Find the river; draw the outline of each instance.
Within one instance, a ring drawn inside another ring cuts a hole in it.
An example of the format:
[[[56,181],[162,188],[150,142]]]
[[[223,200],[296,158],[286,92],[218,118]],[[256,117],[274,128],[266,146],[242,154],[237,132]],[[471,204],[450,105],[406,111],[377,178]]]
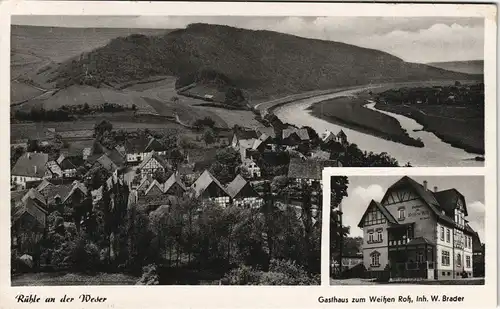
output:
[[[461,149],[453,147],[442,141],[432,133],[424,131],[415,132],[414,130],[419,130],[423,127],[412,119],[407,117],[392,113],[376,110],[396,118],[411,137],[421,139],[425,146],[421,148],[409,146],[383,139],[378,137],[363,133],[314,117],[307,108],[314,104],[326,100],[342,96],[352,95],[361,90],[356,89],[299,100],[276,108],[274,112],[283,122],[293,124],[297,126],[310,126],[320,134],[327,130],[337,133],[342,128],[348,137],[349,142],[357,144],[360,149],[366,151],[372,151],[377,153],[385,152],[396,159],[402,165],[410,162],[412,166],[429,166],[433,167],[456,166],[484,166],[484,162],[472,160],[478,155],[469,153]],[[369,103],[365,107],[375,110],[374,103]]]

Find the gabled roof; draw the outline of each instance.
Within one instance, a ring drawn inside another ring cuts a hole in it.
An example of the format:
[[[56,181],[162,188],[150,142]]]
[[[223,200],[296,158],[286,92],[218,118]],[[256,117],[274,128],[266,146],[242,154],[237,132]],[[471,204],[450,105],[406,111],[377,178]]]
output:
[[[143,177],[138,187],[137,186],[137,191],[146,190],[148,190],[147,189],[153,180],[151,176],[150,175],[146,175],[148,176]]]
[[[447,215],[444,209],[442,209],[439,203],[432,192],[430,190],[426,190],[423,186],[408,176],[404,176],[399,180],[391,186],[388,189],[382,199],[382,204],[393,190],[401,188],[411,188],[429,207],[432,211],[437,217],[439,219],[453,225],[455,224],[454,220]]]
[[[62,201],[63,203],[66,202],[67,199],[73,195],[75,191],[79,190],[80,191],[86,196],[88,193],[88,191],[85,185],[82,183],[78,181],[74,181],[73,183],[70,191],[67,195]]]
[[[127,139],[123,145],[126,153],[141,153],[153,151],[161,151],[166,150],[164,146],[156,139],[152,137],[147,138],[143,137],[137,137],[135,138]]]
[[[149,153],[138,166],[137,168],[141,169],[145,168],[144,167],[150,160],[155,159],[163,168],[167,168],[169,165],[166,161],[165,159],[164,159],[155,152],[153,151]]]
[[[266,137],[274,138],[276,137],[275,130],[273,127],[258,127],[256,131],[260,134],[259,139],[264,140],[268,138]],[[265,135],[265,137],[262,136]]]
[[[205,170],[192,185],[191,187],[194,191],[195,193],[195,197],[198,197],[203,194],[204,191],[213,183],[214,183],[225,193],[229,196],[229,194],[221,183],[207,170]]]
[[[334,167],[338,166],[338,162],[333,160],[317,161],[319,160],[306,160],[298,158],[291,158],[290,161],[288,171],[288,176],[289,178],[322,180],[322,172],[323,168],[328,167]]]
[[[126,139],[126,140],[123,146],[124,146],[126,152],[129,153],[143,153],[149,143],[149,140],[143,137],[135,137],[137,138],[132,138]]]
[[[373,200],[372,199],[365,211],[359,223],[358,222],[358,227],[362,228],[363,227],[365,218],[371,208],[375,208],[382,213],[382,214],[390,224],[398,224],[396,220],[395,219],[385,207],[379,203]]]
[[[292,134],[296,134],[302,141],[309,140],[310,138],[307,129],[303,128],[299,129],[293,128],[287,128],[282,131],[282,138],[285,139],[292,135]]]
[[[41,191],[45,189],[46,187],[54,185],[46,179],[43,179],[41,183],[36,187],[36,190],[40,192]]]
[[[48,161],[48,154],[42,153],[25,153],[18,159],[11,172],[11,175],[18,176],[24,176],[42,178],[45,176],[46,170],[46,165]]]
[[[158,189],[160,193],[162,193],[164,192],[163,187],[156,179],[154,179],[144,193],[146,195],[147,195],[155,188],[157,188]]]
[[[168,191],[176,182],[185,192],[187,189],[186,187],[180,178],[179,174],[173,173],[166,181],[164,184],[163,191],[164,192],[168,192]]]
[[[20,219],[25,213],[27,213],[37,220],[37,222],[42,226],[40,227],[45,228],[46,224],[46,213],[31,200],[27,200],[26,203],[21,203],[16,205],[13,211],[12,216],[12,220],[14,223]]]
[[[234,134],[237,138],[238,140],[257,139],[258,137],[258,135],[256,131],[254,130],[237,130]]]
[[[49,204],[53,204],[56,202],[56,198],[59,197],[61,201],[61,202],[66,200],[68,196],[72,189],[73,185],[69,184],[64,184],[60,185],[52,185],[46,189],[44,196],[46,197],[48,205]]]
[[[460,192],[453,188],[451,189],[435,192],[433,194],[438,202],[440,206],[447,214],[449,216],[453,217],[455,208],[459,199],[461,199],[463,203],[464,207],[464,213],[466,217],[468,214],[467,209],[463,195]]]
[[[32,188],[23,196],[22,201],[24,203],[25,203],[30,199],[38,201],[40,204],[45,205],[46,205],[46,200],[44,196],[34,188]]]
[[[247,184],[249,185],[249,184],[239,173],[227,186],[227,191],[232,199],[233,198],[234,198],[238,196],[238,195]]]
[[[56,161],[48,161],[46,165],[48,170],[54,175],[56,175],[60,177],[62,177],[63,174],[61,169],[59,165],[58,165]]]
[[[97,158],[96,162],[100,164],[103,168],[111,172],[115,171],[118,167],[106,154],[104,154]]]

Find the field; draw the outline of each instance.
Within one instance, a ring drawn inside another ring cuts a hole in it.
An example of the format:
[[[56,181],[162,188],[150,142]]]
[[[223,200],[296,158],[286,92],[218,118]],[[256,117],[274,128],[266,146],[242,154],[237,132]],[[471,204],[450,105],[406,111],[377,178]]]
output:
[[[378,109],[406,116],[415,120],[422,125],[424,130],[434,133],[439,138],[455,147],[461,148],[469,152],[480,154],[484,154],[484,116],[480,116],[476,109],[457,106],[418,106],[418,107],[407,105],[388,105],[378,103],[374,106]]]
[[[11,141],[26,140],[29,138],[43,138],[48,129],[55,128],[59,132],[69,132],[79,130],[93,130],[96,123],[104,119],[111,121],[114,129],[128,130],[133,131],[137,129],[144,129],[148,128],[154,130],[160,131],[164,130],[169,131],[175,130],[181,132],[189,131],[181,125],[171,121],[160,121],[160,119],[149,119],[145,117],[141,117],[138,119],[134,119],[126,114],[122,115],[109,116],[107,115],[96,115],[92,117],[88,117],[77,121],[67,122],[19,123],[12,123],[10,135],[11,137]]]
[[[12,277],[12,286],[66,286],[89,285],[134,285],[140,278],[123,274],[99,273],[94,275],[60,272],[62,273],[32,273],[17,275]]]
[[[43,91],[25,83],[15,81],[11,83],[10,96],[11,94],[11,104],[16,104],[31,99],[40,95],[45,92],[43,92]]]
[[[389,116],[369,109],[364,107],[366,103],[365,99],[361,97],[340,97],[334,99],[323,101],[312,106],[312,114],[316,117],[321,118],[334,123],[338,123],[347,127],[383,138],[389,140],[416,147],[424,147],[423,143],[410,137],[406,131],[402,128],[397,120]]]

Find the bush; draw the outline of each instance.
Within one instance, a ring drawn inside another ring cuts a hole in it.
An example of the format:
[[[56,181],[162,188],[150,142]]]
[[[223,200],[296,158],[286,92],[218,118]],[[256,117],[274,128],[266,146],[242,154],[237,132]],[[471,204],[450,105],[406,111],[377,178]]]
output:
[[[158,285],[159,283],[159,276],[157,270],[157,266],[153,264],[149,264],[151,265],[144,266],[143,269],[143,273],[141,277],[137,282],[136,285]]]
[[[260,274],[261,276],[260,272],[247,265],[243,265],[235,269],[233,269],[228,273],[226,274],[222,280],[226,283],[230,285],[251,285],[257,283],[259,280]]]

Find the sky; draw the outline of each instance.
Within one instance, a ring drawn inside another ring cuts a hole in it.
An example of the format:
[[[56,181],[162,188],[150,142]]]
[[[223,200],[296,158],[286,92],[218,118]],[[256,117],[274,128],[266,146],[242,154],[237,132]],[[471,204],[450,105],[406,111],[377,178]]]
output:
[[[402,177],[384,176],[379,176],[375,177],[367,176],[349,176],[348,197],[345,197],[342,202],[343,220],[343,225],[350,226],[350,237],[362,236],[362,230],[357,226],[361,218],[372,199],[378,202],[382,199],[388,187],[397,181]],[[432,176],[427,177],[415,176],[411,176],[412,179],[422,184],[424,180],[428,180],[428,189],[433,190],[434,186],[438,186],[438,191],[454,188],[458,190],[464,196],[468,213],[467,219],[470,225],[479,235],[482,242],[484,242],[484,221],[485,213],[484,190],[484,177],[480,176]],[[489,205],[492,210],[495,205]]]
[[[410,62],[426,63],[431,62],[470,60],[482,60],[484,56],[484,20],[479,18],[431,17],[279,17],[197,16],[12,16],[12,24],[25,25],[70,27],[143,28],[157,28],[164,29],[183,28],[192,23],[200,22],[214,24],[220,24],[255,30],[270,30],[312,38],[337,41],[364,47],[385,51]]]

